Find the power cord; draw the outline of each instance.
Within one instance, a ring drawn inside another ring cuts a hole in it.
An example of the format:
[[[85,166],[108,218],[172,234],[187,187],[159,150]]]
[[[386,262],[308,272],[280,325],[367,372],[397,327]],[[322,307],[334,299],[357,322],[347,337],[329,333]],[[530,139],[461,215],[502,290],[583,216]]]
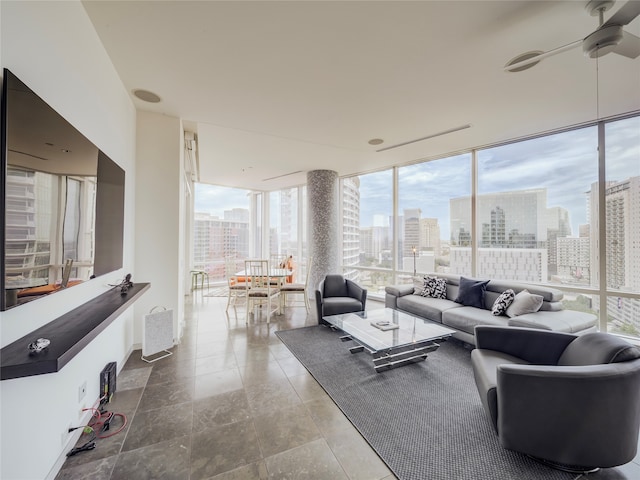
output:
[[[84,429],[83,434],[92,434],[91,438],[81,446],[74,448],[67,453],[67,457],[69,457],[85,451],[93,450],[97,447],[95,440],[100,439],[108,438],[121,432],[127,426],[127,418],[125,414],[111,412],[104,410],[100,410],[93,408],[85,410],[93,410],[92,421],[88,424],[84,426],[71,427],[68,431],[71,432],[80,428]],[[107,434],[104,433],[110,430],[113,419],[117,417],[121,418],[122,423],[117,429]]]
[[[81,447],[76,447],[69,451],[65,456],[70,457],[82,452],[92,450],[96,448],[96,444],[94,440],[93,439],[80,446]]]

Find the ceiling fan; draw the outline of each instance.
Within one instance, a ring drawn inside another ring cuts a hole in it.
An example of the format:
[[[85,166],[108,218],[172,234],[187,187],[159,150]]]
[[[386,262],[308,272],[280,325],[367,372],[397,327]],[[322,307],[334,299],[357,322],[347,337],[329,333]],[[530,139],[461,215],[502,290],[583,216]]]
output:
[[[584,8],[593,16],[599,16],[599,27],[584,38],[560,47],[544,52],[529,52],[518,56],[511,60],[505,65],[504,70],[508,72],[518,72],[532,67],[543,59],[572,49],[581,46],[585,55],[591,58],[597,58],[612,52],[633,59],[640,57],[640,38],[624,30],[623,27],[633,21],[640,13],[640,0],[629,0],[608,20],[604,22],[604,12],[610,9],[616,0],[589,0]]]

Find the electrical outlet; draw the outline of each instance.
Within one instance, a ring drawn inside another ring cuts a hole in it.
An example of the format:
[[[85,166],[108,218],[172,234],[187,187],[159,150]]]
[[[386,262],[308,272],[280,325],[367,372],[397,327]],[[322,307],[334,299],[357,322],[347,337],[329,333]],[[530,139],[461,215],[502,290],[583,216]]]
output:
[[[87,384],[86,380],[79,386],[78,393],[78,400],[79,402],[83,400],[86,394]]]

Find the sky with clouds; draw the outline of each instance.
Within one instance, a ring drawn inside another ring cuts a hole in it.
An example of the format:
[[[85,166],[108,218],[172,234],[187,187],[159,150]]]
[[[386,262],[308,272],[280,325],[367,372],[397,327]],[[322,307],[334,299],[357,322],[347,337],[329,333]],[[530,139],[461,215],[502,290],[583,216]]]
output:
[[[573,234],[578,235],[578,226],[587,222],[587,193],[597,180],[598,170],[597,127],[588,127],[478,151],[478,194],[539,188],[547,188],[547,207],[563,207],[569,211]],[[471,195],[471,154],[464,154],[453,157],[399,168],[399,204],[400,214],[406,208],[420,208],[424,217],[438,217],[443,240],[449,237],[449,199]],[[620,181],[640,174],[640,116],[606,124],[607,179]],[[392,213],[392,170],[388,170],[360,176],[361,226],[374,225],[374,215],[382,215],[388,218]],[[250,208],[246,191],[199,184],[196,188],[196,211],[208,212],[222,217],[224,211],[234,207]]]

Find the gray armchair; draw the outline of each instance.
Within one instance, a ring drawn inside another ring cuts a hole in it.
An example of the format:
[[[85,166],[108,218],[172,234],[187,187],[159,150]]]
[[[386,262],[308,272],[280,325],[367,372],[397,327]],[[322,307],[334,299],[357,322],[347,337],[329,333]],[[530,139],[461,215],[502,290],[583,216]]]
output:
[[[477,347],[471,357],[475,380],[482,403],[504,447],[536,458],[555,467],[570,471],[590,471],[603,467],[614,467],[631,461],[636,456],[640,424],[640,349],[613,335],[597,332],[579,336],[543,330],[511,327],[478,326],[475,331]]]
[[[366,304],[367,290],[361,287],[354,282],[345,278],[341,275],[327,275],[321,283],[315,293],[318,320],[319,324],[328,324],[323,320],[323,316],[333,315],[354,312],[364,311]]]

